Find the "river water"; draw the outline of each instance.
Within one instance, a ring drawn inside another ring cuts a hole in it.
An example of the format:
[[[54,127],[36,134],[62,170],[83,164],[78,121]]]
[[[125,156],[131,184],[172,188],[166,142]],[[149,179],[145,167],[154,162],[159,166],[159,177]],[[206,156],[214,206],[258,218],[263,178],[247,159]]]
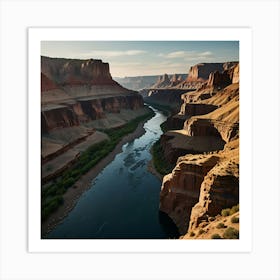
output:
[[[147,170],[147,166],[151,158],[150,149],[153,143],[158,140],[162,132],[160,126],[166,119],[163,113],[151,107],[155,111],[156,115],[144,124],[145,134],[137,139],[123,145],[122,152],[118,154],[112,162],[106,166],[92,182],[91,188],[84,193],[79,199],[76,205],[63,222],[56,227],[53,231],[48,234],[46,238],[99,239],[152,239],[175,238],[179,236],[176,228],[170,219],[162,213],[159,213],[159,197],[161,181]]]

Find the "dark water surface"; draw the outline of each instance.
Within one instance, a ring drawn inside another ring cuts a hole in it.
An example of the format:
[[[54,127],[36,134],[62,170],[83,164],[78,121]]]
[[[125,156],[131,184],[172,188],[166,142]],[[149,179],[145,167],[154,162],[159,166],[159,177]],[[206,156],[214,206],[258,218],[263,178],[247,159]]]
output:
[[[166,116],[156,109],[152,108],[155,111],[156,115],[144,124],[145,134],[139,138],[123,145],[122,152],[118,154],[112,162],[106,166],[103,170],[92,182],[92,187],[80,197],[75,207],[69,214],[62,223],[57,226],[53,231],[48,234],[47,238],[80,238],[101,239],[105,238],[114,239],[128,239],[135,238],[135,239],[173,238],[178,236],[177,229],[169,218],[162,213],[159,213],[159,194],[161,185],[161,181],[147,170],[147,164],[151,159],[151,155],[149,151],[153,143],[158,140],[162,132],[160,124],[166,120]]]

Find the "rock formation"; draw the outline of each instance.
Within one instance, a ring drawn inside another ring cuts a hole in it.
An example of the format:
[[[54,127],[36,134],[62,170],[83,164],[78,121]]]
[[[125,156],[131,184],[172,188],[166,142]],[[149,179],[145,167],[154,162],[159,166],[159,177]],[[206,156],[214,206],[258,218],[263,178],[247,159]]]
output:
[[[150,88],[156,82],[158,77],[157,75],[152,75],[154,76],[144,76],[126,77],[121,78],[119,77],[114,77],[114,80],[124,87],[132,90],[139,91],[143,89]]]
[[[170,82],[171,82],[168,75],[166,74],[165,74],[161,76],[160,75],[157,81],[151,88],[156,88],[154,89],[163,88],[170,87]]]
[[[60,85],[72,85],[70,86],[79,85],[83,85],[87,84],[94,85],[102,85],[117,84],[112,78],[109,69],[109,64],[105,63],[98,59],[81,60],[75,59],[52,58],[41,56],[41,71],[51,80]]]
[[[126,77],[122,78],[118,77],[114,77],[115,82],[116,81],[124,87],[132,90],[141,91],[143,90],[152,88],[157,82],[159,80],[159,76],[157,75],[153,75],[151,76],[144,76]],[[172,83],[173,76],[176,75],[177,79],[177,83],[176,84],[181,82],[182,81],[186,78],[186,74],[175,74],[172,76],[168,75],[170,80],[171,80],[170,87]]]
[[[175,116],[173,122],[178,124],[183,123],[182,128],[164,133],[161,138],[161,143],[166,160],[173,163],[177,161],[176,165],[172,172],[164,177],[160,197],[160,210],[168,214],[176,224],[181,234],[185,234],[189,231],[197,229],[202,222],[208,222],[209,218],[218,215],[222,209],[230,207],[239,203],[239,82],[239,64],[233,62],[219,65],[223,72],[213,72],[209,74],[208,82],[195,91],[189,92],[182,95],[183,102],[179,114]],[[192,77],[203,77],[204,73],[200,71],[200,66],[192,69]]]
[[[41,57],[41,98],[42,106],[41,115],[42,133],[48,132],[54,129],[78,125],[85,122],[106,117],[106,113],[118,113],[122,109],[129,109],[133,110],[138,108],[143,107],[143,98],[135,92],[122,87],[118,83],[113,80],[109,71],[109,64],[96,59],[82,60],[57,58]]]
[[[148,92],[147,97],[144,98],[149,102],[156,103],[161,105],[165,105],[176,108],[176,109],[180,108],[181,104],[182,104],[181,95],[187,91],[185,90],[179,89],[175,89],[169,88],[171,89],[150,89]]]
[[[190,67],[189,72],[187,78],[176,86],[177,88],[194,89],[199,89],[203,84],[208,82],[210,86],[210,84],[220,85],[220,87],[227,85],[231,83],[230,78],[226,76],[229,75],[230,69],[233,69],[234,66],[238,64],[238,62],[225,62],[223,63],[200,63]],[[224,75],[220,74],[224,72],[226,73]]]

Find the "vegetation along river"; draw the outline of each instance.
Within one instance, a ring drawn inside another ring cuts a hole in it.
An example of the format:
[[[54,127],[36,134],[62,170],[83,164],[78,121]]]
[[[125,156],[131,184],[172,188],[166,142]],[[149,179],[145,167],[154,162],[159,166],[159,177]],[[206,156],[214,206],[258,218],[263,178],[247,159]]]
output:
[[[46,238],[61,238],[118,239],[152,239],[175,238],[179,236],[176,227],[168,217],[162,213],[159,213],[159,196],[161,185],[161,181],[154,175],[148,171],[147,166],[151,158],[150,149],[153,143],[158,140],[162,133],[160,126],[166,119],[163,113],[158,110],[151,107],[157,114],[144,124],[145,134],[138,138],[123,145],[122,152],[118,154],[112,162],[106,166],[92,182],[91,188],[84,193],[79,199],[76,205],[63,222],[48,234]]]

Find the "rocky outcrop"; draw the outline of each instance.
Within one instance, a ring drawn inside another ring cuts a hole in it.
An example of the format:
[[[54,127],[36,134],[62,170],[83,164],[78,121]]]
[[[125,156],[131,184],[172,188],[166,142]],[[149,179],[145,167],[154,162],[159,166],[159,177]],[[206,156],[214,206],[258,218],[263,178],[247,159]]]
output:
[[[177,161],[176,166],[171,173],[164,177],[160,197],[160,210],[170,216],[177,226],[181,234],[185,234],[189,231],[197,231],[202,223],[207,223],[217,215],[225,208],[229,208],[239,203],[239,82],[239,64],[233,63],[222,64],[223,72],[214,72],[210,74],[208,82],[195,91],[183,94],[182,98],[183,104],[179,113],[174,119],[175,125],[184,120],[182,129],[165,132],[161,137],[161,143],[166,160],[173,163]],[[209,237],[206,233],[205,238]]]
[[[183,103],[181,107],[180,114],[180,115],[189,116],[189,117],[194,116],[207,114],[217,109],[218,107],[218,106],[210,104],[194,103]]]
[[[215,72],[222,72],[229,69],[238,63],[239,62],[226,62],[224,63],[203,63],[197,64],[191,67],[189,71],[189,73],[187,79],[188,82],[197,81],[204,81],[208,80],[210,73]]]
[[[179,84],[186,78],[186,74],[175,74],[171,75],[165,74],[163,75],[158,77],[157,81],[149,88],[154,89],[164,88],[167,89],[175,87]]]
[[[161,76],[160,75],[157,81],[151,88],[162,88],[169,87],[170,85],[170,80],[168,75],[166,74],[165,74]]]
[[[208,218],[215,216],[220,213],[222,209],[230,207],[239,203],[239,149],[234,149],[229,151],[225,151],[204,155],[187,155],[179,158],[177,163],[171,174],[166,175],[163,180],[160,196],[160,210],[168,214],[173,220],[177,226],[181,234],[185,234],[189,230],[196,228],[201,222],[208,221]]]
[[[118,113],[123,109],[129,109],[134,110],[143,107],[143,98],[137,93],[122,87],[118,83],[113,80],[109,71],[109,64],[96,59],[82,60],[57,58],[41,57],[41,100],[42,106],[41,121],[42,133],[48,132],[54,129],[80,125],[82,123],[106,117],[106,113]]]
[[[87,84],[94,85],[113,85],[117,84],[112,78],[109,69],[109,64],[105,63],[98,59],[81,60],[75,59],[53,58],[41,56],[41,69],[42,73],[57,84],[62,86],[69,85],[73,86],[78,85],[83,85]]]
[[[214,217],[209,217],[208,219],[204,220],[200,223],[199,223],[197,227],[193,227],[188,230],[187,234],[180,237],[180,239],[239,239],[239,216],[238,205],[233,206],[234,211],[236,208],[237,212],[225,217],[219,214]],[[233,234],[229,234],[230,231]]]
[[[225,144],[225,142],[221,137],[214,127],[210,135],[195,135],[190,136],[185,130],[178,130],[168,131],[162,135],[160,141],[164,155],[165,159],[171,164],[176,163],[178,157],[188,154],[199,154],[212,151],[222,150]]]
[[[167,105],[171,107],[176,107],[176,109],[179,109],[182,103],[181,96],[182,94],[186,92],[186,90],[178,89],[152,89],[148,92],[148,96],[144,99],[148,101],[148,102],[157,103],[163,105]]]
[[[230,76],[230,72],[239,62],[225,62],[223,63],[200,63],[190,67],[189,72],[187,78],[176,86],[177,88],[194,89],[199,89],[205,86],[209,83],[209,85],[215,85],[220,87],[227,85],[231,83],[232,77],[227,77]]]
[[[41,127],[42,133],[44,133],[56,128],[61,127],[67,127],[74,126],[79,124],[79,122],[76,115],[75,114],[72,109],[67,106],[63,106],[61,105],[59,106],[55,106],[51,107],[43,108],[41,112]]]
[[[205,103],[185,103],[181,106],[181,110],[180,114],[170,117],[167,122],[167,128],[175,129],[177,130],[165,132],[161,137],[161,144],[166,160],[171,163],[175,163],[178,157],[187,154],[195,154],[213,151],[222,150],[225,144],[239,136],[239,105],[238,84],[234,84],[229,86],[217,93],[207,101],[218,104],[217,105]]]
[[[180,233],[183,234],[188,230],[192,207],[198,202],[199,198],[201,185],[204,179],[204,176],[214,167],[218,160],[218,156],[210,155],[205,156],[199,155],[195,155],[191,157],[188,156],[179,158],[176,166],[173,170],[171,174],[166,175],[163,180],[160,196],[160,211],[164,212],[170,216],[178,228]]]
[[[221,88],[222,88],[231,84],[239,82],[239,63],[228,63],[223,65],[225,70],[222,72],[217,71],[210,73],[207,84],[208,88],[210,86]]]
[[[42,133],[45,133],[57,128],[74,126],[92,120],[100,119],[106,117],[106,113],[119,113],[121,109],[126,109],[135,110],[139,108],[143,107],[143,100],[141,96],[137,94],[133,95],[119,96],[114,97],[92,98],[87,98],[79,99],[75,102],[69,102],[59,106],[49,106],[42,108],[41,118],[42,120]]]
[[[181,129],[184,125],[186,118],[184,115],[176,114],[168,117],[166,121],[166,130],[177,130]]]
[[[221,72],[217,71],[213,72],[211,72],[208,79],[207,86],[214,86],[223,87],[228,85],[231,84],[231,80],[228,71]]]
[[[157,81],[158,77],[157,75],[152,75],[154,76],[144,76],[126,77],[121,78],[119,77],[114,77],[114,81],[115,80],[121,85],[126,88],[137,91],[144,89],[149,88]]]
[[[114,77],[114,80],[124,87],[133,90],[140,91],[151,88],[159,81],[160,77],[157,75],[154,75],[150,76],[144,76],[126,77],[122,78],[118,77]],[[169,87],[175,85],[175,82],[173,85],[174,79],[174,75],[175,77],[176,75],[177,79],[176,85],[177,84],[182,81],[186,78],[186,74],[174,74],[173,76],[169,75],[168,76],[170,80],[170,85],[167,86]]]
[[[209,217],[214,217],[220,213],[222,209],[229,208],[235,205],[239,204],[239,142],[238,139],[226,146],[224,151],[219,154],[220,158],[219,162],[211,169],[205,177],[201,186],[199,199],[192,209],[189,226],[189,231],[190,231],[198,227],[201,222],[209,221]]]
[[[237,64],[234,68],[233,72],[232,83],[239,83],[239,64]]]
[[[184,129],[186,130],[186,134],[190,136],[206,136],[204,137],[212,136],[223,139],[223,141],[228,142],[236,136],[239,132],[239,124],[230,122],[213,120],[212,119],[198,118],[192,118],[188,120],[187,120],[184,125]]]
[[[44,74],[41,71],[41,92],[43,92],[53,90],[58,88],[58,86]]]
[[[171,77],[170,82],[170,87],[174,87],[181,83],[183,80],[181,75],[179,76],[176,74],[175,74]]]
[[[225,64],[223,63],[201,63],[195,65],[190,68],[187,79],[188,82],[197,81],[206,81],[208,78],[211,72],[213,72],[217,71],[222,72],[224,69],[223,65]]]

